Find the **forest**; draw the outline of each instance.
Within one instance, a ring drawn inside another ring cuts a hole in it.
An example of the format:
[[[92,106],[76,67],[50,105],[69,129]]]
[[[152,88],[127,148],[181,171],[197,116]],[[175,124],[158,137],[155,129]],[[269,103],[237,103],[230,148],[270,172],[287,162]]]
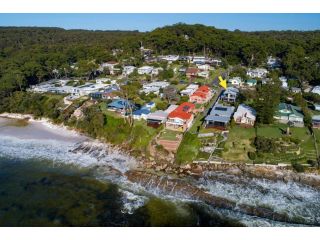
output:
[[[174,25],[158,28],[150,32],[128,31],[100,31],[78,30],[66,30],[59,28],[17,27],[0,27],[0,97],[5,97],[18,90],[23,90],[31,84],[35,84],[56,77],[75,77],[82,78],[95,71],[99,63],[114,60],[129,65],[141,66],[144,62],[140,52],[141,43],[145,48],[151,48],[155,55],[166,54],[178,54],[183,55],[202,54],[223,59],[225,65],[236,65],[240,64],[247,67],[264,66],[267,56],[272,55],[278,57],[282,60],[281,74],[297,79],[301,82],[307,82],[315,85],[320,84],[320,31],[277,31],[255,32],[229,31],[199,24],[193,25],[179,23]],[[77,63],[77,69],[72,67]]]

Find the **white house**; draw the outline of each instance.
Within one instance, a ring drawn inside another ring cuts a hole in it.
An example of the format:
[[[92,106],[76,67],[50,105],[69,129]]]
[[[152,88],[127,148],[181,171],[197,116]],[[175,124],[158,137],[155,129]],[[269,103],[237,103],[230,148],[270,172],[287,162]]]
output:
[[[162,82],[160,81],[156,81],[158,82],[154,82],[148,83],[143,85],[143,89],[140,91],[143,92],[146,94],[153,93],[157,95],[159,94],[160,90],[161,89],[162,89],[170,85],[168,82],[162,81]]]
[[[279,59],[275,58],[276,57],[269,56],[267,59],[267,66],[270,68],[276,68],[280,66],[280,64]]]
[[[165,56],[161,56],[160,59],[170,62],[177,61],[179,60],[179,55],[167,55]]]
[[[136,68],[137,67],[131,66],[124,66],[123,69],[122,74],[126,76],[131,74],[132,73],[133,73]]]
[[[242,80],[241,77],[234,77],[230,79],[229,78],[228,83],[236,87],[238,87],[242,86],[243,82],[242,84]]]
[[[292,87],[291,90],[293,93],[301,93],[302,92],[301,88],[296,87]]]
[[[110,83],[111,85],[111,79],[107,78],[98,78],[100,79],[96,79],[96,83],[99,84],[105,84]]]
[[[152,66],[145,66],[138,68],[138,74],[142,75],[145,74],[152,74],[153,68]]]
[[[319,94],[320,96],[320,86],[316,86],[312,88],[314,89],[311,90],[312,93]]]
[[[283,76],[282,75],[279,79],[281,83],[281,87],[285,89],[288,88],[288,81],[286,77]]]
[[[209,71],[211,67],[210,65],[206,64],[200,64],[202,65],[198,65],[197,68],[200,70],[205,71]]]
[[[238,107],[236,112],[235,112],[233,117],[235,122],[238,124],[246,126],[253,126],[256,120],[256,111],[252,108],[251,107],[244,104],[240,104]]]
[[[247,71],[247,75],[251,77],[252,78],[265,78],[268,72],[266,69],[262,68],[258,68],[254,69],[248,69]]]
[[[159,73],[159,71],[163,71],[163,68],[159,67],[160,68],[153,68],[152,72],[150,73],[153,75],[158,75]]]
[[[206,60],[206,57],[204,56],[194,56],[192,60],[193,63],[204,64],[205,64]]]
[[[98,70],[102,70],[106,68],[107,69],[109,69],[111,75],[113,75],[116,69],[115,68],[116,65],[118,65],[118,62],[114,61],[110,61],[108,62],[103,63],[100,65],[100,69]]]
[[[210,61],[213,65],[218,66],[220,66],[222,64],[222,60],[218,59],[211,59]]]
[[[200,77],[207,78],[209,78],[209,71],[200,71],[200,73],[199,71],[197,75]]]
[[[85,96],[98,91],[105,90],[103,89],[109,85],[100,83],[102,84],[95,83],[97,84],[91,83],[83,85],[77,87],[73,87],[72,90],[72,95],[77,96]]]
[[[199,86],[196,84],[189,84],[191,85],[187,86],[187,88],[181,91],[180,94],[182,96],[189,96],[189,97],[197,90]]]

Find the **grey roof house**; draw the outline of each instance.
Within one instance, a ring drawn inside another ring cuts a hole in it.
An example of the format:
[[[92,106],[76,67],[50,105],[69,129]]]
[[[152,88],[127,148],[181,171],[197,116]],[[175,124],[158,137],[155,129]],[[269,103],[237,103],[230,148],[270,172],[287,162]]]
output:
[[[221,104],[217,104],[213,106],[212,109],[205,119],[205,124],[206,128],[215,128],[223,130],[226,128],[230,120],[235,109],[233,106],[225,106]]]
[[[233,87],[229,87],[221,94],[220,99],[223,101],[233,103],[235,102],[237,97],[239,94],[239,90],[236,88]]]

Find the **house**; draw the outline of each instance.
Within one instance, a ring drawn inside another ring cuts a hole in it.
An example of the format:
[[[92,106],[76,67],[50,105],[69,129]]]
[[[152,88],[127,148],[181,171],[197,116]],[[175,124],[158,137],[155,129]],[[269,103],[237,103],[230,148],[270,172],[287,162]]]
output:
[[[143,85],[143,89],[139,92],[143,92],[148,95],[149,93],[153,93],[157,95],[160,93],[160,89],[163,89],[171,84],[167,83],[169,82],[163,81],[156,81],[154,82],[148,83]]]
[[[267,64],[268,68],[271,68],[272,69],[280,67],[280,63],[279,59],[275,58],[276,57],[269,56],[267,59]]]
[[[251,107],[244,104],[240,104],[238,107],[236,112],[235,112],[233,117],[235,122],[246,127],[248,126],[249,127],[254,126],[256,118],[256,111],[252,108]]]
[[[262,68],[257,68],[255,69],[248,69],[247,74],[249,77],[254,78],[265,78],[268,72],[266,69]]]
[[[112,99],[112,100],[115,99],[119,99],[120,97],[114,92],[116,91],[108,90],[103,92],[98,92],[90,93],[89,96],[90,96],[92,100],[105,99],[109,100]]]
[[[319,111],[320,111],[320,104],[314,104],[313,107],[314,105],[314,110]]]
[[[159,58],[162,60],[164,60],[170,62],[178,61],[179,59],[179,55],[166,55],[168,56],[163,56]]]
[[[123,69],[122,74],[125,76],[127,76],[134,72],[134,70],[137,68],[133,66],[124,66]]]
[[[166,122],[167,120],[168,115],[178,107],[177,105],[170,105],[167,110],[163,111],[164,110],[159,110],[149,114],[148,115],[146,119],[147,121],[147,126],[154,127],[152,128],[157,128]]]
[[[142,109],[135,110],[132,115],[133,115],[133,118],[137,120],[141,120],[142,119],[147,120],[148,115],[151,113],[150,109],[146,108],[140,108]]]
[[[278,120],[279,122],[287,124],[288,123],[298,127],[302,127],[305,125],[304,124],[303,120],[304,116],[302,112],[301,108],[293,105],[284,103],[280,103],[276,112],[274,116],[274,118]]]
[[[193,78],[197,76],[199,71],[197,68],[195,68],[189,67],[188,69],[187,67],[186,74],[187,78]]]
[[[197,76],[202,77],[207,79],[208,77],[209,79],[209,73],[210,75],[209,71],[199,71],[197,75]]]
[[[144,107],[148,109],[152,109],[156,107],[156,104],[154,102],[150,102],[146,104],[145,105]]]
[[[103,71],[103,69],[109,69],[111,75],[113,75],[117,69],[114,67],[119,64],[118,62],[114,61],[109,61],[105,63],[103,63],[100,65],[100,69],[98,69]]]
[[[279,78],[279,79],[281,83],[281,87],[285,89],[289,88],[288,87],[288,79],[286,77],[282,76]]]
[[[177,60],[182,61],[189,61],[190,60],[188,56],[179,56],[179,59]]]
[[[301,88],[295,87],[291,87],[291,91],[294,93],[301,93],[302,92]]]
[[[316,86],[312,88],[314,89],[311,90],[312,93],[319,94],[320,96],[320,86]]]
[[[99,84],[107,84],[112,83],[112,80],[109,78],[98,78],[97,80],[96,78],[96,83]]]
[[[164,70],[162,69],[164,68],[158,67],[160,68],[153,68],[151,72],[151,74],[157,76],[155,75],[159,75],[159,72]]]
[[[229,84],[235,87],[241,87],[242,85],[242,81],[241,77],[234,77],[228,80],[228,82]]]
[[[122,114],[122,115],[126,115],[130,110],[130,107],[133,111],[135,109],[135,105],[131,102],[127,100],[123,99],[120,98],[120,99],[113,100],[112,102],[107,105],[108,110],[118,112]]]
[[[206,57],[202,56],[194,56],[192,60],[193,63],[196,64],[205,64],[206,62]]]
[[[179,68],[178,72],[181,73],[185,74],[187,69],[188,68],[182,67],[180,68]]]
[[[202,65],[198,65],[197,68],[202,71],[209,71],[211,67],[209,64],[200,64]]]
[[[152,74],[153,67],[151,66],[145,66],[138,68],[138,74],[142,75],[145,74]]]
[[[180,105],[168,115],[168,118],[166,122],[166,128],[171,130],[184,132],[190,128],[192,124],[194,117],[193,112],[195,108],[194,104],[187,102],[185,102]]]
[[[246,81],[246,84],[250,87],[252,87],[257,85],[257,80],[253,79],[250,79]]]
[[[206,116],[205,121],[205,127],[208,128],[216,128],[221,130],[225,130],[227,126],[231,119],[233,113],[235,109],[233,106],[225,106],[221,104],[215,104],[212,108],[209,114]]]
[[[109,84],[99,83],[101,84],[95,83],[89,83],[76,87],[72,87],[72,95],[77,96],[87,96],[91,94],[89,93],[92,93],[104,90],[108,85]]]
[[[312,128],[320,128],[320,115],[315,115],[313,116],[312,117]]]
[[[199,104],[203,104],[209,102],[212,97],[212,92],[210,88],[208,86],[204,85],[200,87],[190,96],[190,102],[196,103]]]
[[[182,96],[189,96],[189,97],[197,90],[199,86],[196,84],[189,84],[191,85],[187,86],[187,88],[181,91],[180,94]]]
[[[218,59],[211,59],[210,61],[211,65],[212,63],[213,65],[219,67],[217,66],[221,66],[222,62],[222,60]]]
[[[226,102],[233,103],[237,100],[236,99],[239,94],[239,90],[233,87],[227,87],[227,89],[223,91],[220,97],[221,100]]]

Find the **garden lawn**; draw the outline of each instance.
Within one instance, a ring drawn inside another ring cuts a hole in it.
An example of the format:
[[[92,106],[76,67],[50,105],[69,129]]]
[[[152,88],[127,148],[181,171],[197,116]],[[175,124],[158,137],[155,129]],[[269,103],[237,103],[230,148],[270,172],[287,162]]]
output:
[[[252,151],[254,153],[255,149],[251,144],[252,139],[255,138],[255,129],[253,128],[244,128],[239,126],[235,126],[230,129],[229,133],[228,138],[224,145],[224,148],[221,155],[224,159],[231,161],[244,161],[249,160],[248,156],[248,152]]]
[[[168,140],[172,140],[173,141],[177,140],[177,134],[179,133],[174,131],[168,130],[167,129],[165,130],[161,133],[160,139]]]

